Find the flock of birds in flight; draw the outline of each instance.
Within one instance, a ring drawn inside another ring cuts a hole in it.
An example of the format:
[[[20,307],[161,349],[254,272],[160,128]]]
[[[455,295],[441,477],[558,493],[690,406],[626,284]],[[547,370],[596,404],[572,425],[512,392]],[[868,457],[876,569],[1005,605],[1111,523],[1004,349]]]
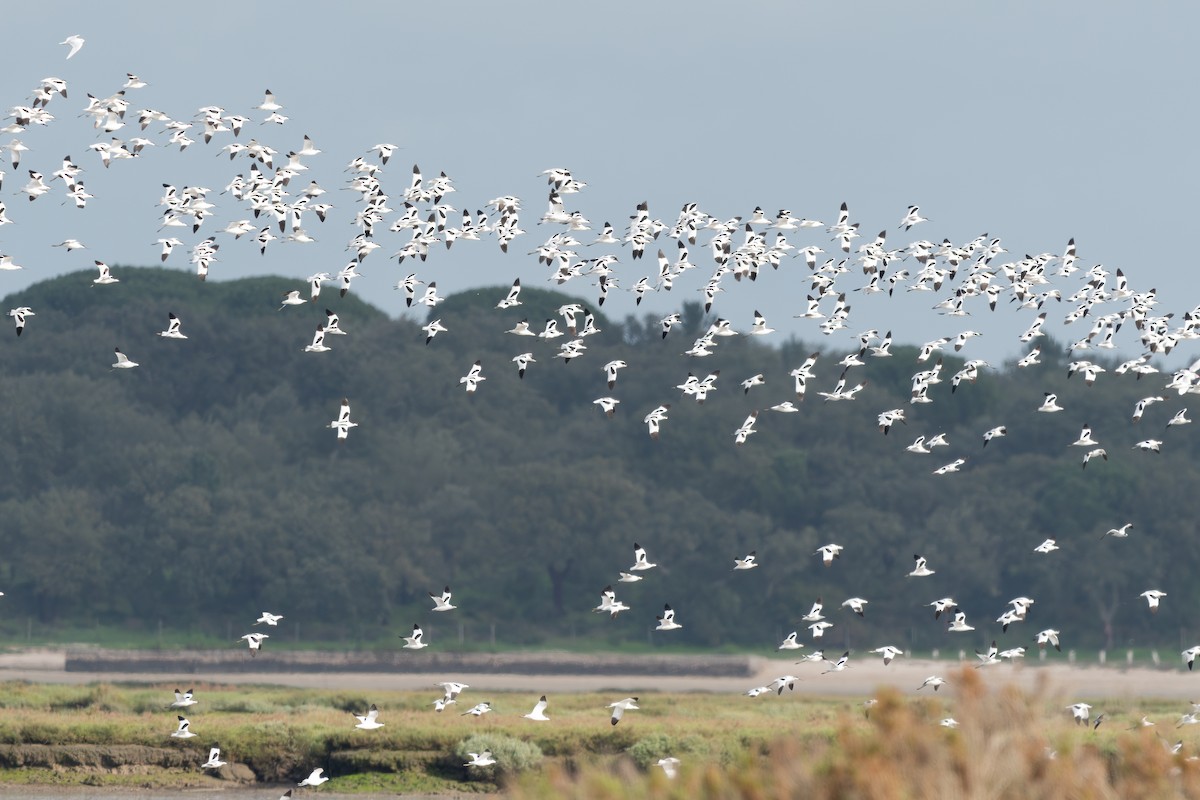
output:
[[[918,239],[894,247],[886,229],[866,238],[844,202],[830,224],[781,211],[722,219],[686,202],[673,223],[654,217],[645,201],[636,206],[627,226],[595,225],[567,201],[588,186],[565,168],[544,170],[548,186],[547,208],[535,223],[550,234],[530,252],[556,286],[590,277],[599,309],[613,290],[631,291],[637,306],[650,292],[667,292],[708,253],[712,271],[700,288],[707,314],[723,292],[752,284],[763,270],[787,270],[799,258],[808,288],[796,318],[810,320],[825,337],[849,330],[853,344],[837,363],[842,369],[835,385],[813,389],[824,402],[860,401],[869,394],[863,374],[871,360],[892,358],[892,331],[852,331],[847,276],[860,272],[867,281],[850,290],[864,295],[921,291],[937,297],[933,310],[952,320],[1005,303],[1027,311],[1032,319],[1017,338],[1028,349],[1015,364],[1022,369],[1039,363],[1041,330],[1052,310],[1069,303],[1063,324],[1091,322],[1086,334],[1070,345],[1069,373],[1090,386],[1110,370],[1080,355],[1113,349],[1120,330],[1136,330],[1141,352],[1110,371],[1141,377],[1159,372],[1151,360],[1200,335],[1200,305],[1180,317],[1156,314],[1156,290],[1134,290],[1122,270],[1079,266],[1073,238],[1063,251],[1005,260],[1001,239],[984,234],[964,243]],[[219,213],[209,187],[164,185],[161,200],[160,262],[186,247],[199,279],[204,280],[228,241],[248,240],[261,256],[278,241],[301,244],[315,241],[305,223],[330,219],[336,210],[316,180],[305,182],[306,160],[322,152],[309,137],[282,158],[277,150],[242,131],[256,120],[212,104],[183,119],[149,108],[131,111],[132,94],[148,84],[130,72],[123,87],[104,97],[88,95],[84,113],[104,140],[87,145],[105,170],[145,157],[155,148],[187,149],[200,140],[245,165],[222,189],[244,214],[199,240],[203,228]],[[511,194],[494,198],[473,213],[444,202],[457,189],[444,171],[429,179],[415,165],[399,195],[385,191],[385,167],[399,148],[382,142],[348,162],[346,187],[356,196],[349,262],[339,272],[318,272],[283,297],[278,310],[315,303],[331,283],[345,297],[386,233],[408,236],[391,258],[423,267],[438,253],[490,238],[503,253],[524,235],[522,201]],[[567,362],[586,356],[587,337],[601,333],[593,310],[571,301],[540,325],[516,318],[507,333],[537,346],[511,357],[518,380],[546,354]],[[49,76],[34,86],[32,99],[11,109],[0,150],[8,152],[14,172],[33,149],[19,137],[54,121],[50,106],[68,98],[67,81]],[[910,407],[934,402],[932,388],[943,382],[943,352],[962,353],[980,333],[966,329],[922,344],[911,381]],[[80,167],[69,154],[49,176],[31,167],[21,192],[32,204],[61,185],[69,201],[82,210],[91,199]],[[749,328],[739,332],[728,319],[716,318],[683,353],[691,364],[712,355],[728,336],[768,336],[776,331],[757,311]],[[778,414],[797,413],[823,354],[815,352],[789,373],[789,396],[763,407]],[[1135,423],[1170,391],[1181,397],[1200,392],[1199,362],[1170,374],[1161,392],[1139,400],[1131,415]],[[433,276],[410,272],[395,283],[408,305],[435,309],[443,300]],[[326,354],[337,337],[347,335],[338,314],[329,308],[303,352]],[[701,376],[691,373],[675,388],[701,406],[718,387],[719,369]],[[626,361],[613,359],[601,367],[608,392],[592,401],[609,418],[622,402],[613,394]],[[951,634],[977,630],[949,595],[929,603],[936,621],[946,614]],[[1075,442],[1083,467],[1109,453],[1085,422]],[[255,127],[285,125],[284,107],[269,90],[253,111],[263,113]],[[1025,621],[1035,600],[1018,596],[995,621],[1003,630]],[[617,268],[625,252],[634,265],[649,251],[652,270],[622,288]],[[638,583],[656,566],[635,542],[633,564],[615,582]],[[819,597],[802,620],[816,643],[831,626]],[[952,393],[992,366],[976,357],[948,377]],[[829,659],[820,648],[803,659],[833,674],[850,668],[850,651]],[[673,404],[665,401],[642,416],[649,437],[660,438]],[[979,668],[1021,658],[1025,647],[1001,649],[994,643],[979,655]],[[945,433],[918,436],[905,450],[921,456],[950,445]],[[348,397],[328,425],[343,441],[356,426]],[[612,616],[631,610],[608,585],[594,611]],[[788,674],[745,693],[750,696],[780,694],[802,678]],[[489,379],[478,359],[458,381],[472,395]],[[755,373],[739,383],[744,395],[760,394],[779,377]],[[761,410],[755,409],[732,434],[738,446],[758,431]],[[467,685],[445,681],[434,708],[439,712],[455,702]],[[452,332],[454,321],[435,318],[424,324],[425,344]],[[158,337],[186,341],[183,321],[171,310]],[[657,617],[656,631],[679,630],[684,624],[668,602]],[[896,229],[903,234],[928,221],[914,204],[902,214]],[[885,435],[910,411],[902,407],[878,412],[878,426]],[[24,305],[7,311],[20,337],[37,313]],[[522,306],[520,276],[495,306],[506,311]],[[115,287],[121,280],[105,262],[95,259],[97,287]],[[1048,626],[1031,638],[1040,647],[1060,648],[1060,631]],[[612,726],[639,705],[632,696],[610,704]],[[816,551],[826,568],[841,558],[846,547],[832,542]],[[929,471],[938,477],[961,471],[970,456],[961,455]],[[454,610],[449,586],[431,595],[434,613]],[[384,727],[373,705],[354,727],[368,731]],[[112,369],[129,370],[141,366],[117,345]],[[1063,413],[1057,394],[1046,392],[1037,413]],[[888,664],[905,652],[887,643],[870,651]],[[920,580],[936,573],[919,553],[909,576]],[[252,656],[259,652],[269,634],[256,632],[242,636]],[[419,650],[429,646],[415,623],[403,649]],[[870,600],[852,596],[840,606],[863,617]],[[1167,593],[1152,587],[1141,594],[1153,613]],[[1008,434],[1003,424],[981,433],[983,448]],[[659,321],[663,340],[682,322],[679,312]],[[1164,438],[1144,438],[1132,448],[1160,453]],[[547,698],[543,695],[526,718],[545,723]],[[733,563],[738,572],[760,566],[753,551]],[[1191,423],[1182,407],[1162,427],[1167,430]],[[175,738],[196,737],[187,718],[179,715]],[[196,702],[191,692],[177,693],[171,708],[182,710]],[[0,253],[0,270],[21,270],[16,256]],[[784,651],[803,649],[794,630],[777,647]],[[494,765],[490,752],[474,754],[467,767]],[[62,42],[73,58],[85,43],[74,35]],[[70,237],[53,245],[69,252],[88,248]],[[329,779],[317,768],[300,786],[316,786]],[[1045,556],[1061,548],[1048,538],[1032,551]],[[1103,538],[1127,538],[1132,522],[1108,531]],[[492,707],[483,701],[462,714],[483,717]],[[256,624],[276,626],[283,616],[264,612]],[[919,688],[937,689],[947,681],[933,674]],[[141,129],[126,141],[114,135],[131,124]],[[787,237],[812,235],[819,240],[797,247]],[[0,229],[14,221],[0,199]],[[215,747],[203,768],[224,766]],[[1075,718],[1088,721],[1088,705],[1071,706]],[[583,258],[581,248],[594,246],[611,250]],[[1200,645],[1182,652],[1190,670]],[[1073,289],[1056,288],[1054,279],[1079,281]],[[678,759],[664,759],[660,765],[673,775]],[[148,137],[149,127],[161,126],[162,141]],[[198,238],[188,246],[179,236]]]

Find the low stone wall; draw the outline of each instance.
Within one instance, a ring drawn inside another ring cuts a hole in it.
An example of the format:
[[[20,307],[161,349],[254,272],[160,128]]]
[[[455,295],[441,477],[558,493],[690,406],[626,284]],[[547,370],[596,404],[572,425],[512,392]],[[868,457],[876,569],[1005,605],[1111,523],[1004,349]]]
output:
[[[728,677],[747,677],[756,673],[758,665],[753,657],[729,655],[621,655],[554,652],[518,653],[436,653],[374,652],[272,651],[265,649],[253,658],[243,651],[216,650],[198,651],[89,649],[67,650],[65,668],[67,672],[186,673],[265,673],[300,672],[517,674],[522,675],[630,675]]]

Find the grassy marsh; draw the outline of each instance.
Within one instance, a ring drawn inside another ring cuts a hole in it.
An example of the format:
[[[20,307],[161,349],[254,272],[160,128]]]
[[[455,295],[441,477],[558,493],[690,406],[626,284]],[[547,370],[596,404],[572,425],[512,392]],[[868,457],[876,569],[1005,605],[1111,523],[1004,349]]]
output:
[[[545,724],[523,719],[537,698],[523,693],[488,693],[472,687],[442,714],[432,710],[439,691],[370,693],[194,684],[197,705],[185,710],[196,738],[171,739],[177,711],[166,708],[175,686],[0,684],[0,782],[7,784],[77,784],[112,787],[192,787],[228,785],[230,780],[290,785],[319,765],[333,778],[324,787],[337,792],[422,792],[507,791],[517,798],[772,797],[1200,797],[1200,770],[1187,758],[1198,751],[1200,729],[1175,726],[1184,708],[1172,701],[1095,703],[1106,716],[1098,729],[1073,725],[1060,697],[985,687],[975,670],[964,670],[940,694],[913,698],[884,690],[866,715],[861,698],[813,698],[790,692],[758,698],[724,694],[640,693],[640,708],[612,727],[606,705],[624,693],[551,694]],[[212,745],[239,768],[214,778],[198,768]],[[356,731],[351,713],[360,712],[374,702],[386,727],[375,731]],[[495,768],[467,769],[463,753],[490,746],[502,762]],[[680,777],[672,782],[654,764],[667,755],[682,760]],[[460,714],[481,700],[491,701],[494,711],[479,718]],[[514,746],[524,753],[521,773],[505,763]],[[1144,714],[1157,723],[1153,728],[1129,730]],[[942,728],[937,722],[948,715],[960,721],[957,729]],[[1178,755],[1167,750],[1178,739],[1184,742]]]

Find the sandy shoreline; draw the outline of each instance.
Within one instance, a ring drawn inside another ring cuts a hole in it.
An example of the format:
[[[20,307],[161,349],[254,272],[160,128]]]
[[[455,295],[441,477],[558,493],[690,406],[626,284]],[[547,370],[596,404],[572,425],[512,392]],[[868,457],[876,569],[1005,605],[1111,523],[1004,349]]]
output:
[[[495,691],[565,692],[636,691],[706,692],[739,694],[787,673],[801,678],[796,691],[815,696],[866,696],[887,685],[915,695],[925,677],[952,672],[972,662],[919,660],[900,657],[885,667],[876,656],[852,657],[850,668],[841,673],[822,675],[820,666],[782,658],[751,658],[752,675],[743,677],[667,675],[573,675],[569,674],[537,675],[496,672],[462,672],[451,675],[441,672],[275,672],[171,671],[139,672],[67,671],[65,650],[45,649],[0,654],[0,680],[64,684],[87,684],[97,682],[162,684],[200,681],[232,685],[266,684],[309,688],[406,691],[427,689],[437,682],[452,679]],[[978,670],[988,682],[1011,683],[1029,691],[1044,686],[1054,693],[1087,698],[1151,698],[1189,700],[1200,695],[1200,675],[1183,670],[1142,666],[1122,667],[1080,666],[1053,657],[1047,661],[997,665]]]

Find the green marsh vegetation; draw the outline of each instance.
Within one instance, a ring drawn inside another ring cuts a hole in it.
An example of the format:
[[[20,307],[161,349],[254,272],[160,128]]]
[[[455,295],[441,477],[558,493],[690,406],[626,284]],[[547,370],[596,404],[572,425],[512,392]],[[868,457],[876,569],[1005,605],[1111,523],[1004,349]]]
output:
[[[332,777],[326,789],[341,792],[396,792],[503,791],[517,798],[698,797],[708,798],[843,797],[883,798],[1200,797],[1200,770],[1187,758],[1197,752],[1198,736],[1191,727],[1176,729],[1181,703],[1095,702],[1106,718],[1098,729],[1073,725],[1062,698],[984,686],[976,670],[963,670],[939,695],[911,698],[883,689],[867,715],[861,698],[813,698],[794,693],[758,698],[721,694],[640,693],[640,708],[612,727],[605,705],[624,693],[550,694],[549,723],[522,719],[537,698],[520,693],[491,693],[472,687],[442,714],[432,710],[438,691],[372,693],[195,684],[196,705],[184,710],[197,737],[184,741],[171,738],[177,711],[167,708],[173,686],[96,685],[79,687],[10,683],[0,685],[0,780],[7,784],[66,783],[108,786],[215,786],[223,781],[198,769],[212,745],[241,769],[242,780],[286,785],[322,765]],[[376,731],[355,731],[352,712],[360,712],[374,702],[386,727]],[[465,753],[491,749],[499,763],[493,768],[467,770]],[[654,764],[668,755],[681,759],[680,776],[672,782]],[[459,714],[483,698],[495,709],[479,719]],[[1153,728],[1129,730],[1144,714],[1157,723]],[[961,724],[954,730],[937,724],[949,715]],[[1184,745],[1176,755],[1167,748],[1180,739]]]

